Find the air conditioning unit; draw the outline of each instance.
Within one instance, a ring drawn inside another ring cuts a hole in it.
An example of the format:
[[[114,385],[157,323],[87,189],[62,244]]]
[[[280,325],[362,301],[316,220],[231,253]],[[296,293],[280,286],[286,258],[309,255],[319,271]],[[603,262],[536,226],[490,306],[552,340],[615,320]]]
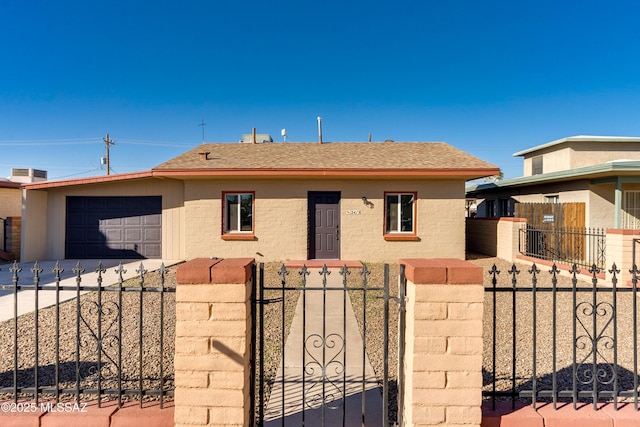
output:
[[[11,173],[10,181],[24,183],[30,183],[43,181],[47,181],[47,171],[29,168],[12,168]]]

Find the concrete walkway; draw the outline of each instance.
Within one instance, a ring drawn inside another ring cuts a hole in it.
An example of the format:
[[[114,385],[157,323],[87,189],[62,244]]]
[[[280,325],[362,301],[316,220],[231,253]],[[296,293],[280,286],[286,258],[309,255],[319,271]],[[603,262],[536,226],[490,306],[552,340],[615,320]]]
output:
[[[103,287],[118,283],[118,275],[115,269],[121,262],[125,271],[122,276],[125,280],[140,275],[137,271],[142,263],[145,269],[150,272],[159,269],[163,262],[166,267],[181,262],[178,260],[143,259],[145,260],[103,260],[102,264],[106,272],[102,273]],[[0,290],[0,321],[5,321],[14,318],[14,301],[13,290]],[[97,286],[98,273],[95,271],[100,260],[80,260],[80,265],[86,270],[81,276],[81,286]],[[35,310],[35,291],[23,290],[18,292],[18,316]],[[65,270],[61,274],[60,286],[76,286],[76,275],[73,271],[79,260],[62,260],[59,265]],[[37,263],[43,271],[39,274],[41,286],[55,287],[55,274],[53,270],[57,261],[45,261]],[[33,271],[34,263],[17,263],[22,270],[18,273],[19,280],[18,284],[22,286],[34,285],[34,275]],[[55,305],[56,297],[56,292],[46,291],[40,291],[38,295],[38,308],[40,309]],[[12,264],[5,264],[0,266],[0,285],[13,285]],[[77,297],[76,291],[60,291],[60,302],[66,301]]]
[[[265,413],[265,426],[273,427],[282,425],[289,426],[342,426],[344,417],[344,426],[382,426],[382,396],[373,370],[367,356],[363,354],[363,342],[348,294],[345,303],[343,290],[306,291],[306,302],[301,293],[285,348],[284,364],[279,367]],[[343,288],[342,277],[337,269],[331,269],[331,274],[327,276],[327,289]],[[322,287],[322,277],[317,269],[313,269],[307,279],[307,287]],[[306,313],[306,326],[303,335],[303,313]]]

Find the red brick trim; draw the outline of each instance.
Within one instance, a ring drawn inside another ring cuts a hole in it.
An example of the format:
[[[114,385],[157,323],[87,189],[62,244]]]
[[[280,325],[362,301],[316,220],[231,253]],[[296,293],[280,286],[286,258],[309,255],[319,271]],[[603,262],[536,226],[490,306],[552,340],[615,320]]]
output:
[[[619,229],[609,228],[605,230],[607,234],[629,235],[640,235],[640,230],[632,229]]]
[[[222,261],[222,259],[196,258],[185,263],[179,266],[176,272],[176,279],[177,283],[182,285],[187,284],[207,284],[212,282],[212,272],[213,266]]]
[[[439,259],[402,259],[398,262],[405,265],[405,272],[406,278],[415,284],[483,284],[483,272],[482,267],[476,265],[462,260],[450,258],[441,258]]]
[[[179,266],[176,275],[176,279],[179,285],[196,284],[246,284],[252,276],[252,265],[255,260],[251,258],[221,259],[198,258],[189,261]]]
[[[555,263],[557,268],[560,270],[568,272],[572,269],[572,265],[564,264],[559,262],[554,262],[540,259],[520,254],[516,255],[516,259],[528,262],[534,263],[538,266],[546,266],[551,268],[553,265]],[[593,276],[588,272],[589,268],[585,267],[577,267],[580,271],[579,275],[589,277]],[[603,280],[606,278],[606,274],[605,270],[601,270],[601,272],[596,274],[596,277]]]
[[[527,219],[525,218],[506,217],[501,217],[497,219],[501,220],[499,221],[516,222],[523,223],[527,222]]]
[[[229,259],[224,259],[213,267],[212,272],[212,284],[246,284],[252,276],[252,264],[256,261],[252,258],[233,258]]]
[[[254,235],[252,234],[222,234],[220,239],[227,241],[252,241],[256,240]]]
[[[56,402],[41,402],[37,405],[32,401],[25,401],[21,404],[27,404],[36,409],[36,412],[28,412],[16,413],[0,412],[0,426],[33,426],[62,427],[86,426],[107,427],[127,427],[144,425],[162,427],[174,427],[174,401],[165,402],[161,410],[158,402],[144,402],[141,409],[138,402],[125,402],[122,407],[118,409],[116,401],[102,402],[99,409],[96,401],[83,402],[76,406],[76,402],[62,402],[59,412],[40,412],[41,405],[46,406],[50,404],[57,409]],[[13,404],[12,400],[5,403]]]
[[[403,234],[397,233],[399,234],[385,234],[384,236],[384,240],[387,241],[418,241],[422,240],[418,236],[411,234]]]

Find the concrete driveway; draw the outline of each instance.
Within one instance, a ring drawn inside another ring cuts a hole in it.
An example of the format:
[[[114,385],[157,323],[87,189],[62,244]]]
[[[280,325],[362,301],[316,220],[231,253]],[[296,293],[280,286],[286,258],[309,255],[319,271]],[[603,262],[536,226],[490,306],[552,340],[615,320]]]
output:
[[[125,280],[139,275],[140,264],[149,272],[159,269],[163,262],[166,267],[182,262],[180,260],[143,259],[145,260],[102,260],[102,264],[106,272],[102,273],[103,287],[118,283],[118,275],[116,271],[118,265],[122,264],[124,269],[123,276]],[[76,274],[73,270],[79,262],[84,271],[81,275],[81,286],[97,286],[97,280],[98,274],[96,270],[100,260],[63,260],[59,262],[62,269],[60,286],[76,286]],[[14,301],[13,290],[0,290],[0,321],[12,319],[14,315]],[[18,292],[18,316],[35,310],[35,291],[23,290]],[[43,271],[39,274],[41,286],[55,287],[55,276],[53,270],[57,261],[42,261],[37,263]],[[34,263],[17,263],[21,270],[18,274],[18,284],[22,286],[34,285]],[[40,291],[38,295],[38,308],[44,308],[54,305],[56,300],[56,292],[46,291]],[[0,285],[13,285],[13,275],[11,271],[13,264],[0,265]],[[60,291],[60,302],[66,301],[77,296],[76,291]]]

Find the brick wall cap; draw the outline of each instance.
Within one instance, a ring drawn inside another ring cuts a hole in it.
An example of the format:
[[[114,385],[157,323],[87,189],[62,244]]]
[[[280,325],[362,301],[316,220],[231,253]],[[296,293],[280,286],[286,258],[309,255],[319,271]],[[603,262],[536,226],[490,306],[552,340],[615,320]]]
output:
[[[252,276],[252,264],[256,261],[252,258],[240,258],[220,259],[196,258],[181,265],[176,272],[176,279],[179,285],[194,284],[246,284]]]
[[[483,272],[482,267],[463,260],[452,258],[441,258],[425,259],[405,258],[398,262],[405,265],[405,274],[408,280],[416,284],[483,284]]]
[[[252,265],[256,260],[252,258],[231,258],[229,259],[224,259],[213,267],[212,274],[212,284],[246,284],[252,276]]]
[[[222,261],[222,259],[201,258],[197,258],[188,261],[185,263],[179,266],[176,272],[176,279],[177,283],[182,285],[187,284],[209,284],[212,280],[212,270],[215,265]]]
[[[527,219],[525,218],[507,217],[503,217],[499,218],[499,221],[512,222],[519,222],[523,223],[527,222]]]
[[[634,229],[623,229],[607,228],[606,231],[607,234],[631,235],[640,235],[640,230]]]

